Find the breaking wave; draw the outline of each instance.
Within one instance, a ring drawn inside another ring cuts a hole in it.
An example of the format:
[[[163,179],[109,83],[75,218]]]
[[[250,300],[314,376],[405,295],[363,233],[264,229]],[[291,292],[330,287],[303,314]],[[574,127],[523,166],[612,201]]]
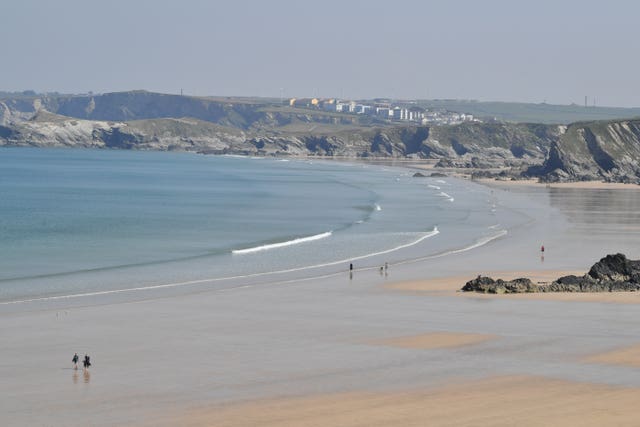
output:
[[[323,239],[332,236],[332,231],[306,237],[298,238],[292,240],[276,243],[263,245],[250,248],[233,250],[232,251],[233,254],[244,254],[257,252],[269,250],[284,247],[295,245],[312,241]]]

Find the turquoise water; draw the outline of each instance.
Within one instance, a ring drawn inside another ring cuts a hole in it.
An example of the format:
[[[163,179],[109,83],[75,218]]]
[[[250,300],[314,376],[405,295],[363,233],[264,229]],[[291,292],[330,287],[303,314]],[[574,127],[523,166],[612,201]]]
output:
[[[5,148],[0,151],[0,300],[5,301],[161,285],[193,280],[250,277],[275,271],[297,271],[312,275],[314,270],[333,271],[343,269],[351,262],[360,268],[467,248],[498,236],[514,218],[500,218],[489,190],[451,179],[413,178],[410,170],[328,162],[208,156],[178,153],[24,148]]]

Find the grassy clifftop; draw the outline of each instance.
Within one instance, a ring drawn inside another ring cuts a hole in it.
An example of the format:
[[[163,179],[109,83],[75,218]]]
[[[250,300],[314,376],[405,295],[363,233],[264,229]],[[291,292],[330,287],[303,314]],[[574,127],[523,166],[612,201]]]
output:
[[[486,119],[495,118],[502,121],[522,123],[566,124],[580,121],[609,120],[628,119],[640,117],[640,108],[630,108],[587,106],[586,107],[574,104],[570,105],[558,105],[543,103],[489,102],[485,102],[458,100],[421,100],[416,103],[424,108],[439,108],[473,114],[478,117]]]
[[[309,110],[285,106],[277,99],[269,98],[184,96],[143,91],[129,91],[92,95],[25,95],[0,98],[10,108],[21,111],[34,111],[34,101],[51,112],[72,117],[91,120],[123,121],[172,117],[191,117],[224,125],[247,129],[253,126],[260,126],[262,122],[272,125],[272,120],[268,115],[280,115],[280,119],[286,121],[287,116],[304,115],[311,116],[320,121],[348,121],[366,125],[372,121],[371,117],[353,116],[316,110]],[[640,108],[590,107],[575,105],[557,105],[542,103],[484,102],[461,100],[420,100],[409,103],[420,107],[469,113],[481,118],[520,123],[566,124],[583,121],[629,119],[640,116]]]

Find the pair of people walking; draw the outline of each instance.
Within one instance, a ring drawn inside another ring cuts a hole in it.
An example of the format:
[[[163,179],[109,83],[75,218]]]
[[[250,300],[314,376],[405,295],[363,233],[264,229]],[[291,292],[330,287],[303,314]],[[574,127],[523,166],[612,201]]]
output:
[[[83,366],[85,370],[91,366],[90,358],[86,353],[83,360]],[[79,357],[77,353],[75,353],[72,359],[72,361],[74,365],[74,369],[77,369],[78,365]]]

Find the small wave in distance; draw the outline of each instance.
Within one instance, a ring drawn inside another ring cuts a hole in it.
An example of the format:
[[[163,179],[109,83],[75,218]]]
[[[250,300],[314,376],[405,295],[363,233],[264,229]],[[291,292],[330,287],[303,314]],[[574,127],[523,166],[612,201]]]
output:
[[[447,198],[450,202],[453,202],[454,200],[454,198],[448,194],[444,192],[440,192],[439,195],[440,196]]]

